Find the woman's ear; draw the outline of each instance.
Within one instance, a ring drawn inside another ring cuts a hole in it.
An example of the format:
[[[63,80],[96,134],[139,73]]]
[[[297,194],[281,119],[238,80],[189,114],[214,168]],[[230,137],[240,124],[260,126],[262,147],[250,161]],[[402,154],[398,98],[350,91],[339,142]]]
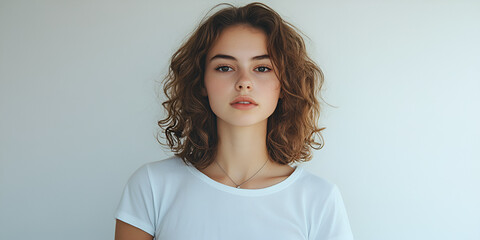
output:
[[[205,88],[203,86],[201,89],[201,95],[205,97],[206,95],[207,97],[207,92]]]

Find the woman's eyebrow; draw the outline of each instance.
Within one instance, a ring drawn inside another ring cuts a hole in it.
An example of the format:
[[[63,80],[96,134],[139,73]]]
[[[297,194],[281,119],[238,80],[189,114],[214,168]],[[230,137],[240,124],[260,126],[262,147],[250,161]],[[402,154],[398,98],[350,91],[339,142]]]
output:
[[[209,60],[212,61],[215,59],[225,59],[237,61],[238,60],[234,57],[229,55],[222,54],[218,54],[214,56]],[[268,54],[264,54],[264,55],[255,56],[250,59],[255,60],[269,59],[269,55]]]

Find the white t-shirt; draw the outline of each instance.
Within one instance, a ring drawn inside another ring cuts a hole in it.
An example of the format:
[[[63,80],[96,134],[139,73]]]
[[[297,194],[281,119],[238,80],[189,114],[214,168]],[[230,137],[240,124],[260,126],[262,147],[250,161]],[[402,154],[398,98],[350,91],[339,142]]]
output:
[[[296,166],[294,172],[283,181],[272,186],[261,189],[239,189],[219,183],[201,172],[193,166],[187,165],[178,157],[174,156],[164,160],[146,164],[138,169],[130,178],[125,188],[115,217],[148,233],[156,239],[181,240],[264,240],[268,239],[283,240],[303,239],[314,240],[352,240],[353,238],[341,194],[335,185],[309,172],[300,165]]]

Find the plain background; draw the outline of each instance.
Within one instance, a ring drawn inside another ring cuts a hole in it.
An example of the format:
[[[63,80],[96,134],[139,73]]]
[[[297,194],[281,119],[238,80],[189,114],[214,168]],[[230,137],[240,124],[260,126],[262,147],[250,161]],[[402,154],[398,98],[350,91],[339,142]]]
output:
[[[327,127],[324,133],[326,144],[305,167],[340,186],[356,240],[434,240],[480,240],[480,93],[480,3],[476,1],[265,1],[305,33],[310,54],[325,72],[326,80],[323,96],[331,106],[324,105],[321,125]],[[163,159],[171,154],[157,143],[154,137],[158,129],[156,122],[163,114],[159,84],[167,70],[168,59],[211,7],[220,1],[115,1],[111,0],[69,1],[1,1],[0,9],[0,239],[114,239],[114,213],[124,186],[130,175],[144,163]],[[232,2],[242,6],[245,1]]]

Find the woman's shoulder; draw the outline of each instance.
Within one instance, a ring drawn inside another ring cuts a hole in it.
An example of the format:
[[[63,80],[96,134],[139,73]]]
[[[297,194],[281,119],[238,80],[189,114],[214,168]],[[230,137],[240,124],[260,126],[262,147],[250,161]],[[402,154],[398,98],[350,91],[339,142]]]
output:
[[[166,185],[175,186],[183,183],[188,175],[188,171],[185,164],[181,158],[174,156],[160,160],[146,163],[139,167],[130,177],[127,184],[129,187],[145,189],[149,189],[153,191],[161,191]]]
[[[307,192],[313,194],[318,194],[323,196],[328,195],[329,195],[334,191],[336,190],[337,186],[332,182],[324,178],[310,170],[302,166],[298,166],[302,168],[302,173],[298,180],[297,179],[297,184],[301,187],[304,192]]]
[[[135,172],[132,177],[136,176],[138,178],[147,178],[151,180],[153,179],[151,178],[165,177],[173,175],[178,175],[185,172],[186,166],[182,159],[176,156],[170,156],[172,157],[167,157],[161,160],[146,163],[137,168]]]
[[[180,169],[184,167],[185,167],[185,163],[183,161],[180,157],[174,155],[174,156],[167,157],[161,160],[159,160],[147,163],[142,166],[148,168],[149,170],[162,171],[170,171]]]

